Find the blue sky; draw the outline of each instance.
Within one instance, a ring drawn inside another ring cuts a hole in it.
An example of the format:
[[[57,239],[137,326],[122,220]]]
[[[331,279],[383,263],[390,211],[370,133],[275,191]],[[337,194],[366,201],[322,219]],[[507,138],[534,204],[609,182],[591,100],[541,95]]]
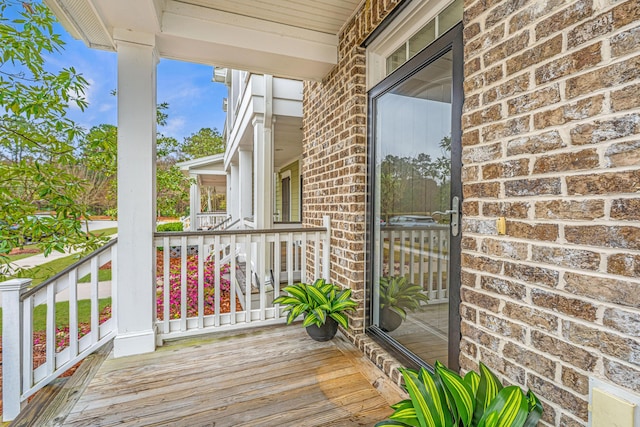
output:
[[[209,65],[194,64],[165,59],[161,59],[157,71],[158,102],[169,102],[167,126],[160,127],[159,131],[165,135],[177,138],[179,141],[204,127],[216,128],[222,133],[226,114],[222,111],[222,99],[228,95],[225,84],[212,82],[213,67]],[[68,114],[78,124],[88,129],[92,126],[105,123],[115,125],[117,120],[116,97],[110,94],[117,86],[117,55],[114,53],[87,48],[82,41],[74,40],[60,25],[56,25],[56,32],[62,35],[66,45],[61,54],[47,56],[47,62],[52,69],[72,66],[89,81],[90,86],[86,94],[90,106],[83,112],[73,107]]]

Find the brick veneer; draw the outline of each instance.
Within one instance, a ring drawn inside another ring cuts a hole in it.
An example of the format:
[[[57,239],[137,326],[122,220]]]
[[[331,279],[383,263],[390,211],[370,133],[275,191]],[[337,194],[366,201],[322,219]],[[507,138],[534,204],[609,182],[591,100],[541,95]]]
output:
[[[461,367],[475,370],[480,359],[499,373],[505,381],[532,388],[545,403],[544,425],[585,426],[587,417],[588,379],[591,375],[640,393],[640,231],[640,141],[640,5],[638,1],[602,0],[466,0],[464,8],[465,72],[465,111],[463,115],[463,215]],[[366,185],[367,165],[365,65],[364,49],[358,46],[399,2],[367,0],[340,34],[338,66],[321,82],[305,83],[303,134],[303,223],[320,226],[322,215],[332,216],[331,281],[352,289],[359,302],[364,299]],[[396,362],[363,334],[365,312],[363,307],[351,319],[350,338],[397,382]],[[496,217],[507,217],[507,235],[497,236]]]
[[[331,216],[331,269],[330,278],[333,283],[352,289],[353,296],[360,304],[356,313],[350,315],[350,329],[347,334],[357,347],[393,380],[398,384],[401,379],[397,369],[400,365],[396,360],[364,333],[365,321],[365,233],[367,166],[366,114],[367,110],[365,51],[360,46],[365,39],[398,4],[401,0],[367,0],[342,30],[339,36],[339,53],[337,66],[320,82],[305,82],[303,104],[303,157],[301,167],[303,178],[302,220],[305,225],[321,227],[323,214]]]
[[[586,426],[589,376],[594,376],[640,393],[640,229],[637,222],[640,218],[640,94],[640,3],[636,1],[504,1],[465,1],[465,111],[463,115],[464,211],[463,228],[462,345],[461,366],[474,370],[480,360],[499,371],[508,381],[532,388],[545,402],[544,425]],[[507,217],[507,236],[497,236],[495,224],[497,216]]]
[[[365,39],[398,4],[400,0],[365,1],[359,10],[340,32],[338,64],[322,82],[306,82],[304,88],[303,111],[303,133],[304,137],[302,169],[303,179],[303,224],[317,226],[322,225],[322,215],[331,216],[332,235],[331,240],[331,280],[335,283],[352,289],[355,300],[363,302],[364,296],[366,188],[367,182],[367,162],[366,119],[367,109],[365,51],[360,46]],[[355,314],[350,316],[350,327],[353,337],[364,332],[364,302]]]

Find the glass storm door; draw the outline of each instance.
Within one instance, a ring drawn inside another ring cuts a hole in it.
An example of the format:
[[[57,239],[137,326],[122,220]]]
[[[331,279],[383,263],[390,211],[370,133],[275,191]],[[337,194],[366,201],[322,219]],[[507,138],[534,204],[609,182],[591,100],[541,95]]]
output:
[[[374,332],[416,363],[432,365],[438,360],[456,369],[460,336],[459,303],[459,209],[461,200],[460,163],[461,78],[454,36],[448,33],[448,40],[439,40],[388,77],[370,91],[373,144],[373,199],[371,217],[371,280],[372,300],[370,323]]]

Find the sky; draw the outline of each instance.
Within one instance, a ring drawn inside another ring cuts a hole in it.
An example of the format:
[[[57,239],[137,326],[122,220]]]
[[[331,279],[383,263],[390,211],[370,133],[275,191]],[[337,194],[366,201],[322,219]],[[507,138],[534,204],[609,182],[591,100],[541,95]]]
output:
[[[222,111],[222,99],[227,96],[227,90],[224,84],[212,82],[213,66],[195,64],[165,59],[161,59],[157,68],[157,101],[169,103],[167,126],[157,128],[160,133],[175,138],[179,141],[205,127],[216,128],[222,133],[226,114]],[[61,25],[56,25],[54,30],[61,35],[66,44],[62,53],[45,57],[51,70],[73,66],[90,84],[86,96],[90,105],[84,112],[75,107],[70,109],[68,116],[78,124],[87,129],[98,124],[117,124],[117,98],[111,94],[117,87],[117,53],[87,48],[82,41],[73,39]]]

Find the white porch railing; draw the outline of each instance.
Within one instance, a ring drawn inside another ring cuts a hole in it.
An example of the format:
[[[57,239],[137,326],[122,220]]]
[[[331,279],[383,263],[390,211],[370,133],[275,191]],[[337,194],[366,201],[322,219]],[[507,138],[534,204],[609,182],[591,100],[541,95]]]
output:
[[[281,230],[242,230],[206,232],[155,233],[155,245],[157,249],[156,297],[156,325],[159,342],[165,339],[210,332],[217,329],[243,328],[286,321],[278,308],[272,304],[273,299],[280,294],[281,287],[298,282],[307,282],[322,277],[329,278],[329,218],[325,217],[323,228],[300,228]]]
[[[30,289],[31,279],[13,279],[1,283],[3,318],[2,337],[3,393],[3,421],[11,421],[19,414],[22,402],[115,336],[116,311],[113,291],[116,287],[115,266],[117,243],[115,238],[105,246],[67,268],[47,281]],[[107,267],[111,261],[112,272],[111,287],[99,282],[99,267]],[[91,312],[87,323],[79,320],[79,302],[85,295]],[[36,311],[40,317],[43,312],[46,319],[45,333],[34,332],[34,320]],[[99,297],[111,297],[111,311],[99,312]],[[57,312],[56,304],[68,301],[68,316],[61,315],[65,310]],[[36,347],[46,348],[44,359],[34,357]],[[57,323],[67,325],[69,329],[57,327]]]
[[[208,230],[217,227],[222,223],[228,219],[229,215],[225,212],[202,212],[196,214],[196,230]]]
[[[427,294],[431,303],[446,302],[449,297],[449,226],[436,224],[425,227],[399,227],[389,226],[381,228],[381,241],[383,245],[383,252],[388,254],[383,261],[384,268],[388,269],[384,274],[395,275],[408,275],[410,281],[421,286]]]

